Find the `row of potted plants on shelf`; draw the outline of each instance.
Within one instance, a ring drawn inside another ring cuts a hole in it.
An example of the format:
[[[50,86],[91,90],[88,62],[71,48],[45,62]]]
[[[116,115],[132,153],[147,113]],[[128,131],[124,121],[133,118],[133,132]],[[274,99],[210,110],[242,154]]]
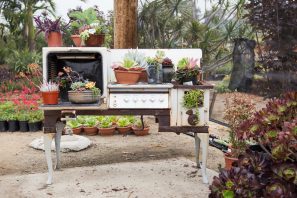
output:
[[[63,46],[63,41],[62,36],[71,25],[74,33],[71,37],[75,46],[80,47],[86,46],[91,47],[99,47],[103,45],[105,41],[105,39],[110,40],[110,36],[108,33],[109,31],[107,23],[103,16],[100,16],[100,11],[94,8],[89,8],[85,10],[73,10],[68,13],[70,20],[67,24],[62,21],[61,17],[53,20],[49,17],[47,13],[41,13],[43,14],[34,18],[36,25],[37,30],[38,28],[37,34],[44,32],[49,47],[59,47]]]
[[[18,111],[16,107],[13,103],[14,102],[5,102],[0,104],[0,131],[3,132],[8,131],[12,132],[19,131],[23,132],[32,131],[37,131],[41,130],[43,117],[43,112],[39,110],[29,110],[31,111],[22,110]]]
[[[67,127],[72,129],[73,134],[79,134],[83,133],[87,135],[96,135],[98,134],[104,136],[114,135],[117,130],[119,134],[125,135],[133,131],[135,135],[140,136],[149,135],[149,127],[146,122],[142,121],[134,116],[78,116],[76,120],[67,121]]]
[[[146,57],[145,54],[141,53],[137,50],[128,52],[124,56],[123,61],[116,63],[115,62],[112,66],[118,84],[135,84],[141,82],[152,84],[171,83],[194,85],[200,84],[202,80],[202,72],[200,68],[199,60],[189,57],[185,57],[178,61],[177,65],[177,69],[175,72],[174,67],[171,59],[165,56],[164,51],[157,51],[154,57]]]

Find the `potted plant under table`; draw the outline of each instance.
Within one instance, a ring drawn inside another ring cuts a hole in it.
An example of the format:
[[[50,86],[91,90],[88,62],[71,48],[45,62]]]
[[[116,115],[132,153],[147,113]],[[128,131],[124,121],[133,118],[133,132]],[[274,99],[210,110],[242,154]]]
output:
[[[131,131],[131,124],[128,118],[124,117],[120,117],[122,118],[119,118],[116,124],[117,126],[117,131],[121,134],[125,135],[126,134],[130,131]]]
[[[139,119],[132,125],[132,129],[135,135],[138,136],[145,136],[149,134],[149,126],[143,121],[142,123],[141,119]]]
[[[96,118],[92,117],[88,117],[86,118],[85,118],[83,126],[83,130],[86,135],[92,136],[97,135],[98,131],[97,126],[96,128],[97,122]]]
[[[98,125],[99,135],[104,136],[109,136],[114,134],[115,130],[115,125],[114,127],[112,121],[109,117],[105,117]]]
[[[77,135],[81,134],[83,128],[81,123],[77,120],[69,120],[71,121],[67,121],[67,126],[68,126],[72,129],[72,133]]]

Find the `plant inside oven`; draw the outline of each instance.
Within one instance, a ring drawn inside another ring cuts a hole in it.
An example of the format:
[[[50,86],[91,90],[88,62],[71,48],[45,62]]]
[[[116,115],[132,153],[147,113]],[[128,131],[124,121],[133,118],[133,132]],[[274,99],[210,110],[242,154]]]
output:
[[[185,109],[189,109],[185,112],[189,115],[188,118],[188,122],[189,124],[194,126],[198,124],[199,124],[200,119],[199,108],[202,107],[203,107],[204,96],[204,92],[201,90],[188,90],[190,91],[185,91],[183,98],[183,105]]]
[[[71,67],[63,67],[63,72],[59,72],[58,75],[57,80],[59,83],[61,87],[65,87],[70,84],[70,89],[68,92],[68,97],[70,102],[75,103],[93,103],[98,102],[98,101],[100,97],[100,89],[95,86],[95,82],[84,79],[78,72],[72,70]]]
[[[100,53],[57,53],[53,52],[48,55],[48,74],[49,80],[57,80],[60,85],[60,97],[62,102],[69,101],[69,95],[79,98],[73,103],[90,103],[97,102],[104,90],[103,83],[103,72],[102,57]],[[86,95],[82,97],[82,93],[86,93]],[[84,98],[88,98],[88,100],[84,102]],[[70,95],[68,91],[72,91]]]

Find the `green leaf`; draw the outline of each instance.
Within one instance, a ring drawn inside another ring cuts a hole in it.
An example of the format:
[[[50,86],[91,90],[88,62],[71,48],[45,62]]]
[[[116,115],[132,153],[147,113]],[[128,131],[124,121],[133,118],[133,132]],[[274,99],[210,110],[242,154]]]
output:
[[[233,191],[229,190],[224,190],[223,193],[223,197],[226,198],[234,198],[235,196]]]

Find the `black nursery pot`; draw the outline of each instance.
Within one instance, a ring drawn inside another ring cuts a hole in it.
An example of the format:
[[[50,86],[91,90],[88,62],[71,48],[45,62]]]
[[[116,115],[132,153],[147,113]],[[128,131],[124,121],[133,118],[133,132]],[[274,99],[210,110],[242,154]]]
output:
[[[41,122],[36,122],[32,123],[28,123],[29,127],[29,131],[34,132],[41,130],[42,124]]]
[[[24,132],[28,132],[29,130],[28,121],[19,121],[19,131]]]
[[[8,121],[8,131],[13,132],[20,130],[19,129],[19,122],[16,120],[10,120],[12,121]]]
[[[7,131],[8,127],[8,125],[7,121],[0,121],[0,132],[4,132]]]

